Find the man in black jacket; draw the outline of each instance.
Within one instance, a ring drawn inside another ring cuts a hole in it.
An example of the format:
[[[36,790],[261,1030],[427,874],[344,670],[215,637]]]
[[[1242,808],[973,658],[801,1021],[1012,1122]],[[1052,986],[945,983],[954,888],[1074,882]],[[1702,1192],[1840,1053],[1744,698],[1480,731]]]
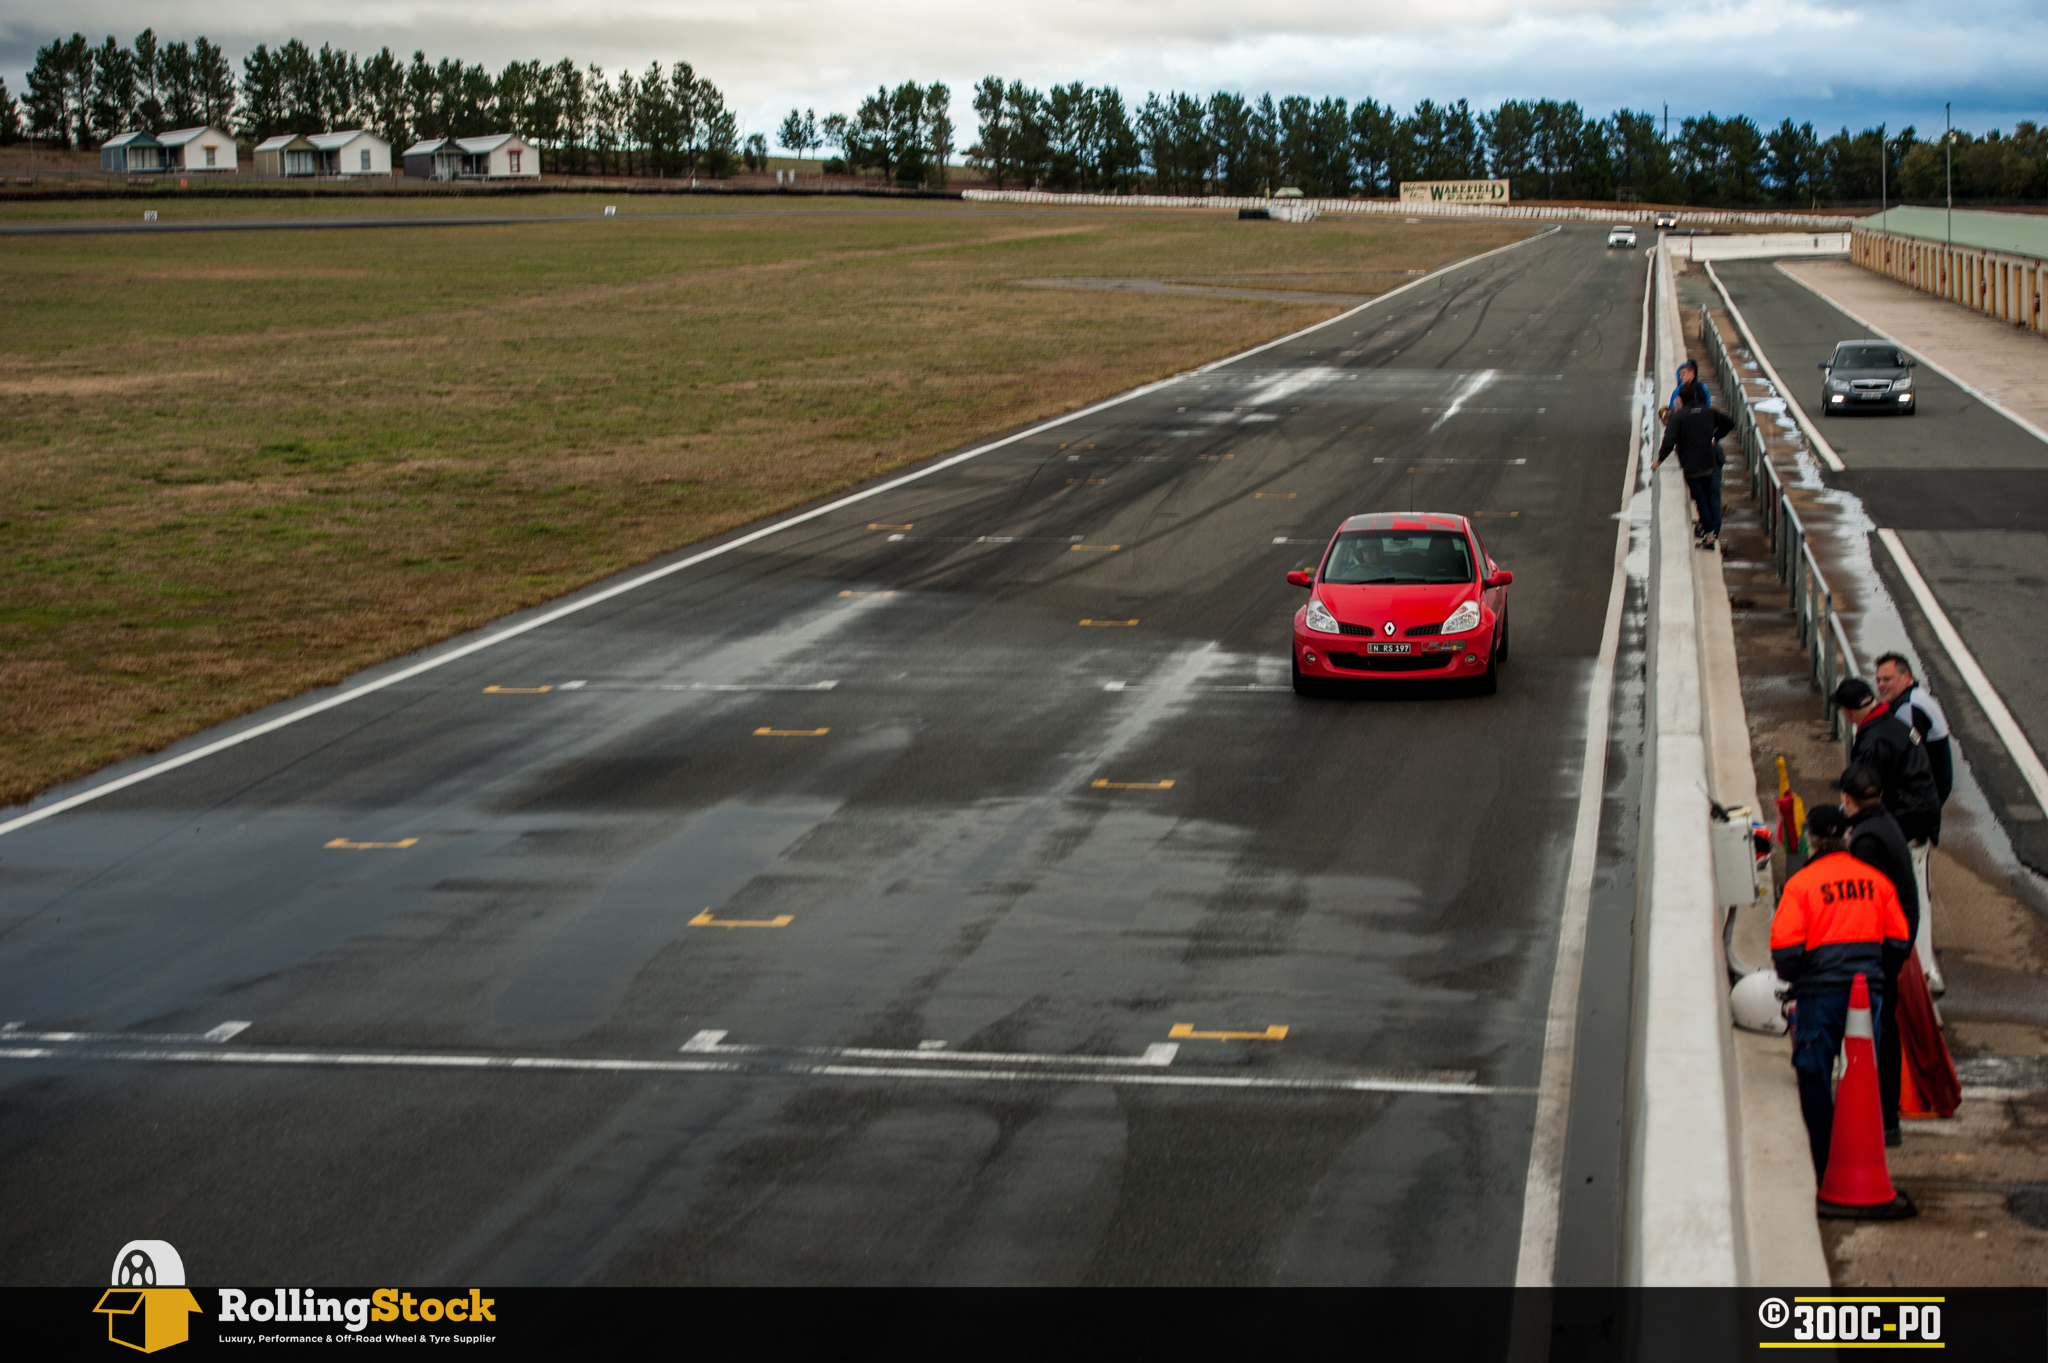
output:
[[[1832,699],[1856,727],[1849,764],[1872,768],[1882,785],[1884,806],[1892,812],[1908,842],[1939,842],[1941,805],[1931,769],[1916,733],[1889,711],[1867,681],[1853,676],[1839,683]]]
[[[1718,441],[1735,428],[1730,416],[1710,406],[1705,387],[1693,380],[1679,390],[1681,405],[1666,423],[1656,463],[1658,467],[1676,449],[1688,487],[1699,512],[1698,539],[1701,548],[1715,548],[1722,519],[1722,480],[1723,456]]]
[[[1868,767],[1851,765],[1836,783],[1849,824],[1847,850],[1852,857],[1883,875],[1894,887],[1912,937],[1919,932],[1920,907],[1917,880],[1906,838],[1882,801],[1883,789],[1877,773]],[[1904,961],[1885,961],[1885,989],[1880,1009],[1877,1060],[1881,1101],[1887,1145],[1900,1145],[1899,1117],[1900,1099],[1901,1042],[1895,1021],[1898,1004],[1898,972]]]

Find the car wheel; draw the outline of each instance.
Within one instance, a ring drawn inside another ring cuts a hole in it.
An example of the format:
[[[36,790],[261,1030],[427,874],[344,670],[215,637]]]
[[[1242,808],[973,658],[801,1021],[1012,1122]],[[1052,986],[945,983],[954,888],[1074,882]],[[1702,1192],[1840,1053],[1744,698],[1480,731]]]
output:
[[[1493,661],[1496,666],[1506,664],[1509,660],[1509,620],[1503,615],[1500,634],[1493,653]]]
[[[1307,676],[1301,671],[1298,659],[1291,659],[1292,688],[1298,696],[1317,698],[1324,694],[1322,685],[1318,679]]]
[[[1904,415],[1909,416],[1917,415],[1917,403],[1908,405],[1902,409]]]
[[[1498,676],[1500,659],[1497,654],[1490,657],[1486,670],[1474,684],[1475,693],[1482,696],[1496,694],[1498,687]]]

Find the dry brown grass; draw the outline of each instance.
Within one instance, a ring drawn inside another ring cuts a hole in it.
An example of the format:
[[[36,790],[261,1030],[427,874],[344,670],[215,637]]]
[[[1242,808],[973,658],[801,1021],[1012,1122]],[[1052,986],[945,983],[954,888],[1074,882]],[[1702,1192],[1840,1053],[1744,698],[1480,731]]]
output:
[[[1525,235],[1526,226],[1329,221],[1278,230],[1213,214],[1016,212],[950,205],[833,205],[826,211],[444,229],[15,239],[0,256],[0,295],[10,300],[0,444],[0,801],[10,801],[667,551],[972,439],[1218,357],[1332,312],[1328,306],[1194,296],[1023,290],[1004,281],[1055,276],[1193,276],[1209,281],[1377,291],[1431,266]]]

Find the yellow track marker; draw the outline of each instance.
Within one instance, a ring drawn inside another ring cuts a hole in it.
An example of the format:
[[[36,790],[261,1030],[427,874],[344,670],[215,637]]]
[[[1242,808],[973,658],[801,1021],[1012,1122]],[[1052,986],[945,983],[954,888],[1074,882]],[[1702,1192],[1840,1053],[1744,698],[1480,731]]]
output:
[[[843,590],[838,593],[841,598],[850,597],[886,596],[896,594],[894,590],[868,591]]]
[[[1139,623],[1139,619],[1116,620],[1084,618],[1077,622],[1082,626],[1107,627],[1126,627],[1135,626]]]
[[[707,908],[690,920],[688,925],[695,927],[748,928],[779,928],[787,926],[794,921],[793,915],[779,915],[769,920],[717,920]]]
[[[419,840],[415,837],[393,842],[354,842],[341,838],[336,838],[324,844],[324,848],[357,850],[368,849],[404,849],[415,845]]]
[[[517,687],[506,687],[493,685],[484,688],[483,694],[541,694],[549,692],[554,689],[552,685],[525,688]]]
[[[812,730],[782,730],[765,727],[760,727],[753,731],[754,736],[792,737],[811,737],[822,736],[830,732],[829,726]]]
[[[1289,1029],[1287,1025],[1272,1025],[1261,1031],[1196,1031],[1192,1024],[1180,1023],[1172,1026],[1168,1036],[1173,1039],[1244,1040],[1281,1040],[1287,1036]]]
[[[914,523],[893,524],[869,523],[868,528],[872,530],[906,530],[914,528]]]
[[[1254,499],[1281,499],[1292,500],[1298,496],[1294,493],[1275,493],[1259,492],[1254,494]]]
[[[1093,551],[1112,552],[1120,550],[1122,546],[1118,544],[1105,545],[1071,544],[1070,551]]]
[[[1480,511],[1474,514],[1480,517],[1496,517],[1515,518],[1519,516],[1519,511]]]
[[[1172,788],[1176,783],[1172,779],[1156,782],[1112,782],[1105,779],[1097,779],[1090,784],[1093,789],[1139,790],[1163,790]]]
[[[1096,478],[1092,479],[1066,479],[1067,485],[1098,485],[1105,484],[1108,480],[1105,478]]]

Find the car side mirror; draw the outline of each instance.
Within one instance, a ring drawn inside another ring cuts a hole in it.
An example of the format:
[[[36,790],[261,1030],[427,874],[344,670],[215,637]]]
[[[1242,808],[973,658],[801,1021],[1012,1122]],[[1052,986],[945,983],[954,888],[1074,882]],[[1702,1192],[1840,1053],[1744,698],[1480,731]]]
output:
[[[1831,367],[1829,362],[1819,362],[1816,367],[1821,370],[1825,371]]]
[[[1917,367],[1917,360],[1911,358],[1907,358],[1904,363],[1904,367],[1910,369]]]
[[[1489,589],[1509,586],[1514,581],[1514,574],[1509,570],[1496,568],[1494,572],[1487,577],[1483,585]]]
[[[1297,569],[1289,571],[1286,575],[1286,579],[1289,584],[1299,587],[1306,588],[1313,586],[1313,578],[1309,572]]]

